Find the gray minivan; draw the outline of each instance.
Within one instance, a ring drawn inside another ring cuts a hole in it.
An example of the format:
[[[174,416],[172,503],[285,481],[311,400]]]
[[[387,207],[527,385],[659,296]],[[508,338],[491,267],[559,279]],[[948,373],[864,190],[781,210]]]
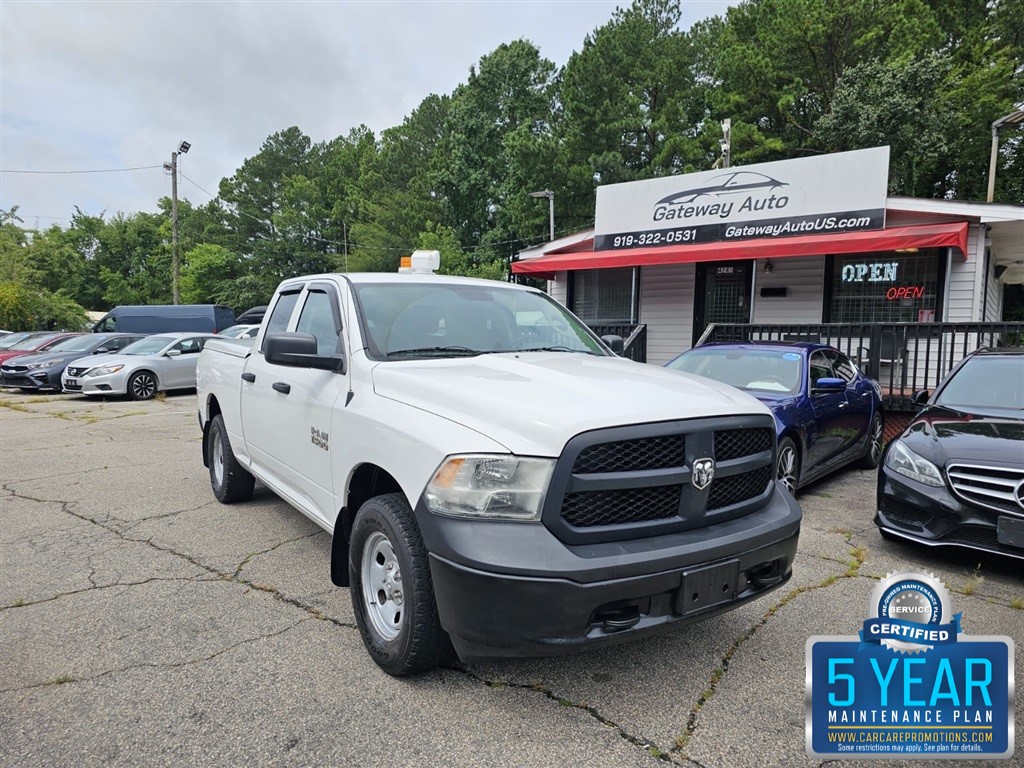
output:
[[[98,332],[139,333],[143,334],[177,332],[182,331],[216,333],[235,324],[235,315],[232,309],[223,305],[201,304],[189,305],[117,306],[95,324],[92,330]]]

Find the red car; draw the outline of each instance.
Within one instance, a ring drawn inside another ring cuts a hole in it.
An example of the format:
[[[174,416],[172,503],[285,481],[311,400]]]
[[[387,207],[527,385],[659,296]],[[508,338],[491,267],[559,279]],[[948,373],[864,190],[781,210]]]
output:
[[[82,334],[63,332],[56,332],[39,335],[33,335],[6,349],[0,350],[0,363],[15,357],[45,350],[64,339]]]

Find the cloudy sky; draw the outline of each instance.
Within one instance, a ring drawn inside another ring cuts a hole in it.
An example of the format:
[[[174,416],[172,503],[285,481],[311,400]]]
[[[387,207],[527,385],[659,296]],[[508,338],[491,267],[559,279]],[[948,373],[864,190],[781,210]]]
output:
[[[0,170],[0,210],[16,206],[27,227],[66,224],[76,205],[89,214],[156,210],[158,197],[170,194],[170,177],[159,167],[184,138],[193,146],[182,160],[179,195],[201,205],[211,198],[197,187],[216,193],[221,178],[232,174],[269,134],[295,124],[315,141],[333,138],[362,123],[377,131],[396,125],[430,93],[449,93],[467,77],[469,67],[503,42],[526,37],[561,67],[587,34],[608,21],[619,3],[602,0],[487,0],[396,2],[187,2],[28,2],[5,0],[0,5]],[[684,28],[707,16],[723,13],[729,3],[721,0],[683,0]],[[143,167],[158,167],[123,173],[27,174],[10,171],[73,171]]]

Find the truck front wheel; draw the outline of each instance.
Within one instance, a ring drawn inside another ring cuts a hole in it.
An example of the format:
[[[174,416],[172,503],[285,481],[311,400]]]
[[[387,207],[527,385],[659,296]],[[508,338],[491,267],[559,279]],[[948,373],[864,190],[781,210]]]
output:
[[[413,511],[402,494],[394,493],[371,498],[360,507],[354,522],[349,545],[350,590],[354,613],[365,647],[376,663],[388,674],[400,677],[427,671],[443,662],[449,653],[450,642],[439,621],[429,568],[428,556],[420,535]]]
[[[211,421],[207,444],[209,469],[212,489],[217,499],[224,504],[250,500],[253,492],[255,480],[253,476],[241,466],[235,458],[229,442],[227,431],[221,414],[217,414]]]

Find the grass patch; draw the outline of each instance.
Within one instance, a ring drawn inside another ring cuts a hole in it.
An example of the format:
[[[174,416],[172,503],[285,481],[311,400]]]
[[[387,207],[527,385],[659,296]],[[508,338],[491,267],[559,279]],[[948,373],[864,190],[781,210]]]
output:
[[[1010,603],[1011,608],[1018,610],[1024,610],[1024,598],[1018,597],[1011,600]]]
[[[28,408],[22,404],[17,402],[4,400],[0,400],[0,406],[14,411],[30,413],[35,412]]]
[[[25,600],[22,598],[18,598],[14,600],[13,605],[15,607],[23,607],[25,604]]]
[[[61,675],[47,682],[48,685],[60,685],[71,682],[74,682],[74,678],[69,675]]]
[[[161,402],[165,402],[167,397],[166,392],[162,391],[158,391],[154,396],[154,400]]]
[[[973,596],[985,579],[980,573],[982,563],[978,563],[973,572],[970,573],[968,579],[961,588],[952,590],[967,596]]]

